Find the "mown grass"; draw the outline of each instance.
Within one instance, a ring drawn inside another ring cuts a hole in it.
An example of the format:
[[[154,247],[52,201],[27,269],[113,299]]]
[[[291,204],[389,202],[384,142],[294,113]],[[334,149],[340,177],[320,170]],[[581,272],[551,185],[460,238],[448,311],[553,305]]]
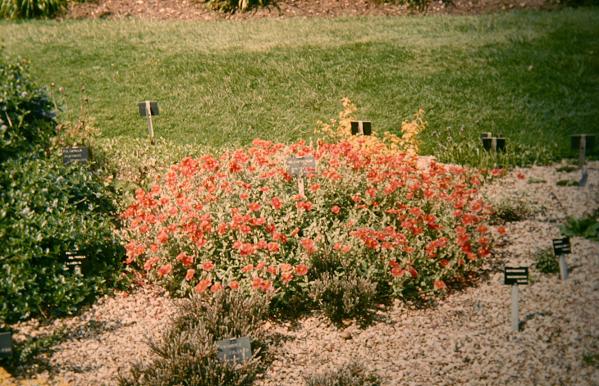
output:
[[[455,162],[478,162],[485,157],[480,150],[479,133],[487,130],[505,135],[509,150],[503,163],[543,162],[569,154],[569,134],[581,132],[599,133],[599,8],[590,8],[545,12],[521,12],[469,17],[375,17],[198,22],[159,22],[132,20],[0,23],[0,32],[7,57],[21,56],[30,59],[33,76],[44,84],[54,83],[65,88],[65,109],[62,119],[72,119],[77,116],[82,95],[89,97],[89,112],[105,137],[145,137],[145,120],[138,116],[136,102],[145,99],[159,100],[161,115],[155,119],[156,134],[176,142],[215,146],[244,144],[257,137],[286,141],[310,137],[316,121],[334,118],[341,108],[340,99],[347,95],[358,107],[359,118],[372,120],[375,131],[395,130],[421,106],[425,108],[428,127],[422,136],[424,151]]]

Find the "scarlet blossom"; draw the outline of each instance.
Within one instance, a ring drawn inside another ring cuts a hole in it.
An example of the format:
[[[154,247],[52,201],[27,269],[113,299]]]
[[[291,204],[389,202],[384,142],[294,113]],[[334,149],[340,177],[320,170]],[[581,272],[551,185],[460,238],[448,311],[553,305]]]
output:
[[[405,271],[398,266],[394,266],[391,270],[391,273],[393,277],[399,277],[403,275]]]
[[[309,201],[301,201],[295,204],[298,209],[304,209],[302,210],[308,211],[312,210],[313,206],[313,204]]]
[[[157,272],[160,277],[166,276],[172,272],[172,266],[170,263],[160,267]]]
[[[140,233],[143,234],[147,233],[149,230],[149,226],[146,224],[142,224],[139,229]]]
[[[184,252],[182,252],[175,258],[178,260],[182,263],[182,265],[186,267],[190,266],[193,262],[193,257],[188,255]]]
[[[262,283],[262,279],[259,277],[257,276],[252,279],[252,288],[257,289],[259,289],[261,287]]]
[[[262,261],[259,262],[256,266],[256,270],[263,270],[266,265],[266,262],[262,260]]]
[[[313,184],[312,186],[311,184],[310,190],[313,192],[317,192],[321,187],[321,185],[319,184]]]
[[[239,195],[240,199],[245,201],[246,200],[249,198],[249,194],[244,192]]]
[[[286,263],[281,263],[280,266],[280,270],[283,272],[288,272],[292,270],[293,268],[294,267],[290,264]]]
[[[447,287],[444,281],[439,279],[436,280],[435,279],[433,285],[436,290],[445,290]]]
[[[196,271],[193,269],[188,269],[186,273],[185,278],[186,281],[190,281],[194,276]]]
[[[446,259],[443,259],[439,260],[439,265],[444,268],[448,266],[449,265],[449,261]]]
[[[221,237],[223,235],[227,232],[227,224],[225,223],[220,223],[217,228],[218,233]]]
[[[516,175],[517,178],[521,180],[525,179],[526,176],[521,172],[518,172]]]
[[[151,270],[154,266],[159,260],[159,258],[157,257],[153,257],[149,259],[144,263],[144,269],[147,271]]]
[[[279,252],[280,248],[279,243],[275,242],[269,242],[267,246],[268,251],[272,253],[276,253]]]
[[[308,271],[308,267],[304,264],[298,264],[295,268],[295,272],[298,276],[302,276],[306,275]]]
[[[413,268],[409,268],[408,271],[412,277],[412,278],[416,278],[418,276],[418,272]]]
[[[169,238],[168,234],[164,229],[160,231],[157,236],[157,241],[161,244],[163,244],[167,242]]]
[[[261,239],[255,245],[257,249],[266,249],[268,245],[268,244],[265,240]]]
[[[251,272],[254,268],[253,264],[248,264],[242,268],[242,272],[244,273]]]
[[[302,246],[306,251],[309,255],[310,255],[316,252],[317,250],[317,248],[314,241],[312,239],[308,238],[302,238],[300,242]]]
[[[230,282],[228,286],[230,287],[228,288],[234,289],[238,289],[239,287],[239,283],[236,281],[234,280]]]
[[[267,292],[272,291],[274,288],[272,282],[268,280],[262,280],[259,287],[262,291]]]
[[[150,246],[150,250],[153,252],[157,252],[159,247],[158,246],[157,244],[153,243]]]
[[[212,282],[210,278],[205,278],[207,279],[200,280],[200,281],[195,287],[195,291],[198,293],[202,293],[211,286]]]
[[[256,212],[260,210],[261,206],[261,204],[257,202],[252,202],[248,204],[248,209],[253,212]]]
[[[335,205],[331,207],[331,212],[336,215],[338,215],[340,213],[341,209],[339,206]]]
[[[215,266],[213,262],[211,261],[206,261],[202,263],[201,267],[203,270],[208,272],[213,270]]]
[[[389,260],[388,264],[389,264],[390,267],[394,268],[399,266],[399,263],[395,260]]]
[[[505,235],[507,234],[507,230],[505,226],[498,226],[497,228],[497,232],[501,235]]]
[[[272,275],[277,275],[278,273],[278,267],[274,265],[270,265],[267,269],[267,272],[271,274]]]
[[[216,282],[210,287],[210,291],[213,293],[215,293],[219,291],[223,288],[221,284],[222,283]]]
[[[281,275],[281,280],[284,284],[288,284],[293,278],[293,274],[290,272],[283,272]]]

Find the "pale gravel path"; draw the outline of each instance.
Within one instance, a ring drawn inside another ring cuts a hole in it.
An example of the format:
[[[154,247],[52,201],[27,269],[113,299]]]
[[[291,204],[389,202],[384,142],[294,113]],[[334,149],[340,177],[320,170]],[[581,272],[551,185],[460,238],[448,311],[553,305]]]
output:
[[[491,202],[520,200],[534,210],[527,220],[508,224],[508,234],[497,249],[498,261],[491,265],[489,278],[479,285],[451,295],[432,309],[415,310],[398,303],[389,311],[381,314],[381,321],[365,329],[350,326],[342,330],[332,326],[322,318],[310,317],[301,320],[293,326],[282,324],[269,325],[269,329],[281,338],[272,349],[277,358],[256,384],[261,386],[280,385],[301,385],[307,374],[333,369],[354,359],[382,377],[386,385],[599,385],[599,368],[583,363],[584,354],[599,354],[599,243],[580,238],[572,238],[573,253],[567,260],[573,271],[565,284],[555,275],[542,275],[531,269],[531,284],[520,287],[520,316],[525,321],[523,331],[516,333],[510,330],[510,288],[503,285],[503,275],[499,270],[504,263],[532,265],[534,252],[551,246],[551,239],[560,236],[559,225],[568,216],[579,216],[590,213],[599,206],[599,161],[589,164],[589,185],[585,188],[555,186],[559,179],[578,179],[578,172],[557,173],[554,166],[518,170],[484,188]],[[57,321],[54,325],[42,328],[30,322],[21,326],[23,333],[38,334],[64,324],[69,328],[69,335],[51,358],[51,362],[59,372],[58,377],[75,385],[115,384],[115,378],[119,371],[126,371],[134,360],[149,359],[146,339],[157,339],[167,326],[175,311],[175,302],[155,288],[146,287],[127,297],[119,296],[103,298],[92,308],[80,316]],[[529,177],[547,182],[529,184]],[[516,178],[520,172],[525,179]]]

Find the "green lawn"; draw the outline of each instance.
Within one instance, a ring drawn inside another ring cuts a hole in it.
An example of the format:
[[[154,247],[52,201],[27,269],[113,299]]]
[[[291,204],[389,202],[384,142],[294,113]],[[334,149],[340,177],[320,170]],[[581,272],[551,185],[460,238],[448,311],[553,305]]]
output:
[[[23,56],[31,61],[31,73],[41,84],[55,83],[66,88],[64,119],[73,119],[79,112],[82,85],[89,100],[89,112],[105,137],[125,136],[140,137],[145,136],[145,120],[138,116],[137,102],[146,98],[159,101],[161,113],[155,120],[157,134],[178,143],[196,143],[204,145],[244,144],[257,137],[287,141],[310,136],[317,121],[336,117],[341,107],[340,98],[347,96],[358,106],[359,118],[372,120],[374,131],[397,130],[402,122],[423,106],[429,126],[423,134],[424,151],[462,162],[477,151],[480,131],[502,132],[524,162],[534,160],[534,155],[522,157],[523,153],[549,150],[555,157],[567,154],[569,134],[580,132],[599,133],[599,7],[553,12],[523,12],[470,17],[429,16],[425,17],[375,17],[199,22],[157,22],[133,20],[0,23],[0,34],[6,57]]]

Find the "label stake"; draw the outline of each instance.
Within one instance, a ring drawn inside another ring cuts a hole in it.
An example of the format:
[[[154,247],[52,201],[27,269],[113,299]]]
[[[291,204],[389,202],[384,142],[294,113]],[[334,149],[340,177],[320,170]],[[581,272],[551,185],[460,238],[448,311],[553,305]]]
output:
[[[150,105],[150,101],[145,101],[146,109],[147,113],[148,133],[149,131],[150,141],[153,146],[155,144],[152,117],[151,109]]]
[[[564,282],[568,277],[568,268],[567,263],[565,257],[566,255],[571,253],[571,246],[569,237],[558,239],[553,239],[553,243],[554,253],[555,256],[559,256],[560,274],[561,278]]]
[[[512,287],[512,297],[511,312],[512,330],[517,332],[519,329],[519,293],[518,284],[514,284],[510,287]]]
[[[528,267],[504,267],[504,284],[513,286],[512,287],[511,322],[512,330],[516,332],[519,331],[519,293],[518,284],[528,284]]]

